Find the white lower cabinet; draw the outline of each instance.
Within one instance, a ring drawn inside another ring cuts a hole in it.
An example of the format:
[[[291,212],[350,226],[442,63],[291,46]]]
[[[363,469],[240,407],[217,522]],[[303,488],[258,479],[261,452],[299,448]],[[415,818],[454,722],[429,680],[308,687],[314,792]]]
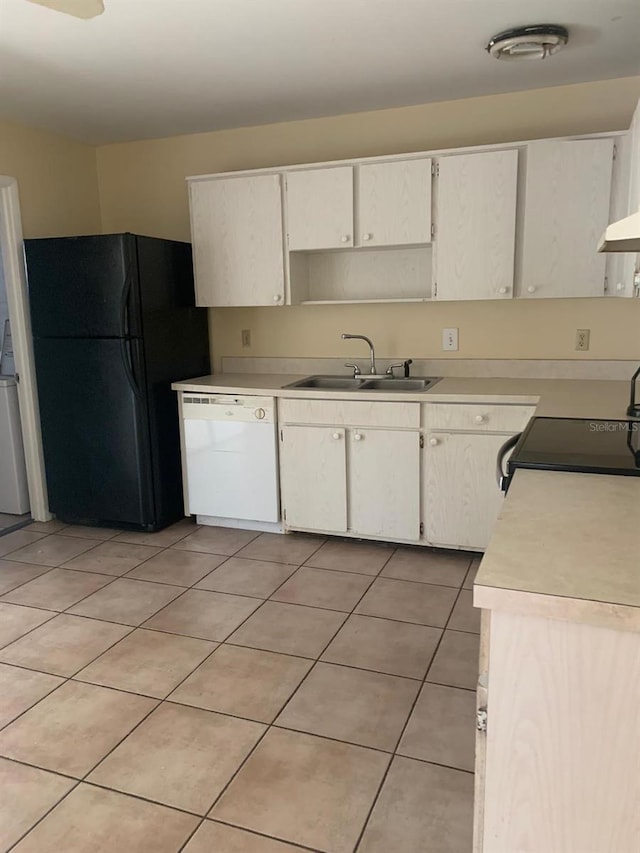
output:
[[[496,460],[501,446],[513,434],[523,429],[534,412],[534,406],[473,403],[456,404],[287,399],[279,402],[281,494],[287,529],[334,533],[358,537],[484,551],[503,503],[503,495],[496,482]]]
[[[286,425],[281,428],[280,457],[281,493],[286,525],[291,528],[328,531],[343,533],[347,530],[346,444],[346,429],[339,427],[311,426],[307,425]]]
[[[357,429],[349,431],[348,460],[348,502],[349,528],[352,533],[359,535],[413,541],[418,541],[420,537],[420,476],[420,440],[418,432],[391,430]]]
[[[426,435],[423,480],[423,504],[425,537],[430,544],[473,549],[485,550],[503,501],[503,495],[498,487],[495,474],[498,451],[508,438],[506,434],[430,432]]]
[[[283,400],[280,405],[280,459],[282,504],[287,528],[393,540],[419,542],[420,535],[420,441],[418,404],[326,401]]]

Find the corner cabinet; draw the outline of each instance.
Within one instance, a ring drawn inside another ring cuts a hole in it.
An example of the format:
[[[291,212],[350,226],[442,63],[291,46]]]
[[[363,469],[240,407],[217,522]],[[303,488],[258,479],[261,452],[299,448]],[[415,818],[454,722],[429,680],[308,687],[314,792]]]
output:
[[[531,142],[526,149],[526,185],[523,222],[523,240],[519,296],[526,298],[575,297],[601,296],[605,294],[606,255],[596,253],[596,247],[609,221],[614,144],[611,138]]]
[[[281,177],[273,174],[241,177],[192,180],[189,187],[191,226],[193,244],[196,298],[196,305],[213,307],[278,305],[285,303],[285,286],[282,211]]]
[[[429,545],[482,551],[486,548],[503,503],[503,495],[496,482],[496,460],[500,449],[508,437],[523,430],[534,411],[533,406],[482,404],[424,404],[423,419],[425,430],[425,446],[422,473],[422,504],[424,535]]]
[[[352,535],[378,539],[417,542],[420,537],[420,455],[419,404],[289,400],[284,399],[279,404],[281,492],[285,524],[288,529]]]

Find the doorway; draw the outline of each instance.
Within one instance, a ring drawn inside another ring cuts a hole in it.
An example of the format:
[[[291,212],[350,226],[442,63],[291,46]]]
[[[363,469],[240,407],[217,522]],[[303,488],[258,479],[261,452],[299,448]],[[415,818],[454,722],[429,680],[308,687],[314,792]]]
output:
[[[32,519],[45,522],[51,518],[48,505],[34,362],[20,211],[17,181],[13,177],[0,176],[0,267],[4,298],[0,295],[0,313],[6,313],[1,331],[5,349],[4,372],[9,374],[9,364],[15,378],[13,392],[17,397],[19,409],[19,425],[15,420],[15,415],[7,414],[7,424],[12,420],[13,428],[21,433],[29,504]],[[10,328],[10,345],[5,335]],[[8,413],[11,409],[10,400],[7,404]],[[17,516],[23,513],[9,513]]]

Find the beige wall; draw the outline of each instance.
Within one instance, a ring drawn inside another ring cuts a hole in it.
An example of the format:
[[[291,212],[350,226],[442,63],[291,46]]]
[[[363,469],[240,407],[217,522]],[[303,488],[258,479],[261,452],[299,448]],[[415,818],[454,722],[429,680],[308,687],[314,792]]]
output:
[[[57,236],[87,233],[100,233],[101,227],[95,148],[52,133],[0,120],[0,174],[17,178],[21,206],[23,230],[26,237]]]

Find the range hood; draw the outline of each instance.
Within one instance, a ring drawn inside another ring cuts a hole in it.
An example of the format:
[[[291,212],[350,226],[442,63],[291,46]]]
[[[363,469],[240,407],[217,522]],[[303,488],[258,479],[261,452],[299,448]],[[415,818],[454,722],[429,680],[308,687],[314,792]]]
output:
[[[598,252],[640,252],[640,211],[637,212],[609,225],[606,229],[598,245]]]

